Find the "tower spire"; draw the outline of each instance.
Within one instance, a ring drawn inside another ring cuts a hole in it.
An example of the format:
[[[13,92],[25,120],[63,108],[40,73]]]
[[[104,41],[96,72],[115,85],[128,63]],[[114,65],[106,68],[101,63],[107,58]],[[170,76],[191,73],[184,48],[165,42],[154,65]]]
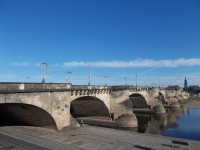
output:
[[[185,76],[184,84],[184,88],[187,88],[188,86],[187,80]]]

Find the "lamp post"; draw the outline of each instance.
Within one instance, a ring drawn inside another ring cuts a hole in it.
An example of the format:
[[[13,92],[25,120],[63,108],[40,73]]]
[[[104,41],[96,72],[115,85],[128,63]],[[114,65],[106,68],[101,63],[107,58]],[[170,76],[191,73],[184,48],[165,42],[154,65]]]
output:
[[[88,71],[88,86],[91,86],[91,64],[89,62]]]
[[[43,72],[42,70],[43,74],[42,83],[45,83],[45,70],[47,66],[47,63],[41,63],[40,67],[41,65]]]
[[[136,73],[136,89],[138,85],[138,75]]]
[[[160,80],[158,76],[158,86],[160,89]]]
[[[52,83],[52,71],[50,66],[49,69],[49,83]]]
[[[105,85],[106,87],[107,76],[106,75],[104,76],[105,80]]]
[[[68,82],[70,85],[71,76],[71,72],[67,72],[68,78]]]
[[[125,76],[124,81],[125,79],[125,86],[127,86],[127,78]]]

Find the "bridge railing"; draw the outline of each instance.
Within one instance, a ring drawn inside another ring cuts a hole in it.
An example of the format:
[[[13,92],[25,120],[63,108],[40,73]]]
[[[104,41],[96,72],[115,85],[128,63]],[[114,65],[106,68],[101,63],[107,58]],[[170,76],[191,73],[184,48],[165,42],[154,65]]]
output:
[[[79,93],[88,93],[88,92],[81,92],[84,91],[89,91],[90,94],[91,93],[99,93],[103,92],[107,90],[112,91],[118,91],[127,90],[134,91],[147,90],[151,90],[152,88],[143,87],[127,86],[98,86],[92,85],[94,86],[82,85],[74,85],[67,83],[29,83],[11,82],[0,82],[0,93],[7,93],[26,92],[42,92],[64,91],[79,91]]]

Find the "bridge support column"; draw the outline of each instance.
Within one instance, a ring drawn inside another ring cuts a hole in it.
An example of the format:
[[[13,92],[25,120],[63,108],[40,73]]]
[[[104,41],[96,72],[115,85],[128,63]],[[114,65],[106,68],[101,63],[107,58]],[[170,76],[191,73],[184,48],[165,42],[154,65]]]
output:
[[[166,111],[163,105],[161,104],[159,104],[153,107],[153,113],[166,113]]]
[[[138,126],[138,122],[135,114],[133,113],[129,114],[131,113],[127,114],[124,114],[120,116],[116,119],[116,124],[117,122],[118,127],[130,128],[137,127]]]
[[[51,94],[52,98],[50,99],[52,99],[51,114],[54,119],[57,126],[58,131],[59,130],[61,130],[65,127],[70,126],[70,116],[71,118],[70,109],[70,104],[67,100],[67,98],[69,95],[69,93],[64,93],[64,91],[61,95],[61,93],[55,93],[57,92]]]

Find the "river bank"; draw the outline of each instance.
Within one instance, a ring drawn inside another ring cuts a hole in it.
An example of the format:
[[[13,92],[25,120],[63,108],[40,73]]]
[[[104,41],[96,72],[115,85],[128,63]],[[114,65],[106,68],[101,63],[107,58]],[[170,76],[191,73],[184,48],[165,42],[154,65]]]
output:
[[[78,128],[73,130],[69,130],[67,129],[60,132],[48,129],[31,127],[4,127],[4,129],[13,130],[29,135],[48,140],[52,141],[73,147],[83,150],[131,150],[135,149],[142,150],[140,149],[157,150],[172,150],[172,140],[180,140],[180,139],[168,137],[154,135],[148,134],[143,134],[139,133],[113,129],[98,127],[90,126],[86,126],[84,127]],[[188,143],[189,143],[190,149],[191,150],[195,150],[199,148],[200,144],[200,142],[191,140],[183,140]]]
[[[200,145],[200,141],[197,141],[177,138],[169,137],[158,135],[147,134],[120,130],[109,128],[98,127],[85,125],[84,127],[71,129],[67,128],[62,131],[58,132],[54,130],[50,129],[31,127],[1,127],[5,129],[11,130],[39,138],[48,140],[63,144],[72,147],[83,150],[134,150],[132,149],[141,150],[161,150],[159,149],[166,150],[173,150],[172,143],[173,140],[183,141],[189,144],[190,150],[194,150],[199,149]],[[187,102],[185,106],[195,108],[200,108],[200,101],[196,101],[192,100]],[[180,147],[187,148],[189,147],[186,145],[180,145]]]
[[[185,104],[187,107],[196,108],[200,108],[200,97],[195,97],[193,98],[189,98]]]

